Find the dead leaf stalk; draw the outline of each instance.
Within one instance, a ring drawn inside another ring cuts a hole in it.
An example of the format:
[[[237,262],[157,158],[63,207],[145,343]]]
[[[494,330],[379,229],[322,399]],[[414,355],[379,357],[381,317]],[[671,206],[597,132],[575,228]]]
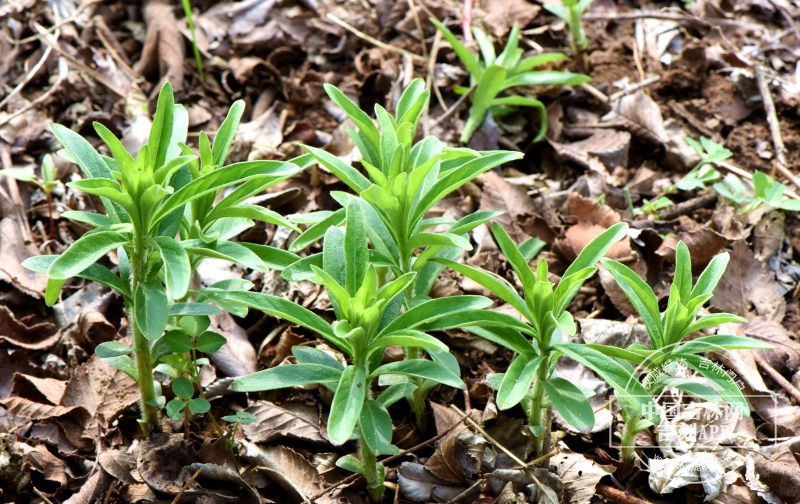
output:
[[[621,504],[650,504],[650,503],[626,492],[601,483],[596,486],[597,495],[598,494],[608,499]]]
[[[440,116],[436,120],[430,128],[433,129],[443,121],[456,112],[471,94],[477,86],[473,85],[450,107]]]
[[[290,479],[286,473],[264,466],[258,466],[254,469],[269,472],[273,472],[280,475],[282,479],[289,483],[289,484],[298,494],[302,498],[303,502],[307,504],[311,504],[311,502],[305,495],[302,491],[300,487]]]
[[[785,378],[776,370],[757,352],[753,352],[752,354],[756,363],[761,370],[771,379],[796,401],[800,404],[800,391],[790,382]]]
[[[765,78],[763,69],[761,65],[755,64],[755,70],[757,83],[762,100],[770,131],[777,162],[775,167],[778,172],[792,182],[796,188],[800,188],[800,179],[790,172],[787,167],[786,150],[781,133],[780,124],[769,87],[769,81]]]
[[[444,504],[454,504],[460,502],[470,496],[476,492],[480,490],[481,486],[488,481],[484,478],[481,478],[468,488],[464,491],[450,500]]]
[[[202,467],[195,472],[183,486],[172,502],[172,504],[176,504],[178,503],[188,487],[199,477],[203,469]]]
[[[392,46],[370,36],[360,31],[354,27],[330,13],[328,13],[326,17],[335,23],[349,31],[358,37],[376,46],[386,50],[406,55],[417,61],[419,61],[427,63],[428,58],[416,54],[401,48]]]

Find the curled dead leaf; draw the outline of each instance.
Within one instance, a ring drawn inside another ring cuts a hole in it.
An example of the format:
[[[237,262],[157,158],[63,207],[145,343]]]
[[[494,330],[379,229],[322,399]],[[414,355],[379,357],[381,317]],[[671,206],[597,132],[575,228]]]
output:
[[[29,350],[41,350],[46,349],[54,345],[61,338],[61,331],[53,324],[49,322],[44,322],[30,326],[18,320],[7,306],[0,305],[0,346],[10,346],[22,348]]]

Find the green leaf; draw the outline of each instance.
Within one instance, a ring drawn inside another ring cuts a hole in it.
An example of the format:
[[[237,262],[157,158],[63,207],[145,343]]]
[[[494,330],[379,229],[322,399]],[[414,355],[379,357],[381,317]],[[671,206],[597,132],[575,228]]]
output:
[[[340,371],[344,370],[345,366],[332,356],[325,352],[316,348],[306,346],[294,345],[291,351],[294,356],[300,363],[324,365],[331,367]]]
[[[151,280],[146,282],[140,282],[137,286],[134,297],[134,320],[136,327],[147,339],[152,340],[159,338],[166,328],[168,316],[168,302],[166,294],[163,287],[159,281],[155,280]]]
[[[601,353],[610,357],[627,360],[636,364],[641,364],[645,361],[646,357],[638,353],[632,351],[628,349],[624,349],[612,346],[596,344],[585,344],[584,346],[598,351]]]
[[[329,97],[345,112],[366,138],[373,149],[377,150],[380,135],[377,128],[372,121],[372,119],[336,87],[330,84],[325,84],[324,88]]]
[[[302,250],[314,243],[323,237],[330,227],[340,225],[345,219],[347,211],[343,208],[338,210],[322,221],[312,226],[296,239],[289,247],[290,252],[297,252]]]
[[[184,377],[180,377],[173,380],[172,389],[176,396],[185,399],[189,399],[193,397],[194,393],[194,385],[188,378]]]
[[[676,388],[693,395],[701,398],[706,401],[715,403],[723,400],[715,390],[691,379],[671,378],[667,378],[665,379],[658,379],[659,383],[665,386]]]
[[[680,337],[683,337],[699,330],[724,324],[731,323],[743,323],[748,322],[746,318],[741,317],[731,314],[721,313],[702,316],[684,329]]]
[[[346,226],[344,246],[345,287],[350,296],[355,296],[357,291],[363,282],[369,259],[364,214],[360,206],[353,201],[347,206],[346,219]]]
[[[238,242],[239,245],[248,249],[256,255],[268,269],[281,271],[298,261],[299,257],[292,253],[285,250],[274,247],[247,242]]]
[[[620,287],[634,306],[641,317],[647,329],[653,343],[653,347],[657,349],[663,347],[664,339],[657,299],[651,288],[634,272],[626,266],[610,259],[604,258],[601,263],[613,276]]]
[[[168,316],[187,316],[210,315],[215,315],[223,313],[218,307],[205,303],[185,302],[187,303],[174,303],[169,306],[168,311]]]
[[[615,389],[615,394],[620,405],[630,415],[643,416],[657,424],[660,420],[657,408],[646,389],[639,383],[638,377],[616,361],[587,346],[573,343],[556,343],[551,348],[586,366],[601,376],[609,385]]]
[[[530,350],[519,355],[511,364],[506,372],[497,396],[497,404],[500,409],[507,409],[513,407],[521,401],[529,391],[537,371],[539,367],[546,358],[543,356],[538,356],[534,351]]]
[[[718,255],[713,258],[699,277],[697,282],[691,292],[690,297],[693,299],[703,295],[712,293],[725,271],[729,260],[729,255],[727,252]]]
[[[391,385],[378,396],[377,400],[387,408],[396,402],[406,397],[408,397],[418,388],[417,385],[409,382],[402,383],[398,383]]]
[[[36,175],[32,172],[24,169],[18,168],[9,168],[0,170],[0,176],[5,176],[13,178],[19,181],[26,182],[33,182],[37,181]]]
[[[374,400],[367,400],[364,404],[359,423],[363,440],[371,450],[377,453],[384,453],[388,450],[392,440],[392,423],[390,415],[386,408],[380,401]]]
[[[77,222],[88,224],[95,227],[101,227],[110,226],[112,223],[111,219],[105,215],[93,212],[77,211],[67,211],[61,213],[61,216]]]
[[[517,66],[512,69],[511,73],[512,75],[525,72],[529,72],[535,68],[546,65],[546,64],[566,59],[565,53],[553,52],[551,53],[544,53],[528,57],[522,60]]]
[[[525,304],[524,300],[508,282],[493,273],[477,268],[445,259],[439,258],[434,258],[431,260],[440,263],[469,278],[487,289],[499,297],[504,301],[513,307],[521,314],[532,321],[533,316]]]
[[[487,112],[493,101],[497,95],[504,87],[504,82],[506,82],[506,69],[497,65],[490,64],[484,71],[479,80],[473,94],[473,102],[470,110],[470,114],[460,138],[460,142],[466,144],[483,122]]]
[[[436,362],[420,359],[413,359],[390,363],[380,366],[371,373],[370,377],[376,377],[381,375],[394,374],[409,376],[418,378],[429,379],[456,388],[462,388],[464,385],[460,378],[446,367]]]
[[[188,404],[189,410],[196,414],[204,414],[209,411],[211,406],[209,402],[203,398],[200,397],[189,400]]]
[[[192,270],[187,252],[177,241],[170,237],[166,236],[158,236],[150,238],[152,244],[156,247],[160,254],[164,264],[165,274],[164,279],[167,290],[173,299],[181,299],[185,296],[188,289],[192,274]]]
[[[106,363],[118,370],[126,374],[138,383],[138,375],[135,361],[130,356],[116,356],[118,357],[100,358]]]
[[[398,317],[384,328],[378,336],[391,333],[403,329],[413,329],[420,325],[431,322],[439,318],[448,316],[463,310],[478,310],[486,308],[492,304],[491,300],[481,296],[456,296],[454,297],[434,299],[415,306]]]
[[[765,342],[750,338],[732,335],[713,335],[698,338],[681,345],[676,351],[683,354],[694,354],[703,352],[750,349],[765,350],[774,348],[773,346]]]
[[[192,342],[190,337],[185,332],[177,330],[169,331],[164,335],[164,342],[168,348],[177,353],[186,354],[192,350]]]
[[[220,218],[233,217],[244,218],[269,223],[280,226],[300,232],[299,228],[278,213],[267,209],[258,205],[240,204],[218,209],[213,209],[207,218],[207,222]]]
[[[535,108],[539,111],[539,131],[532,141],[533,142],[538,142],[544,137],[547,132],[548,125],[547,112],[546,108],[542,102],[533,98],[521,96],[507,96],[493,99],[490,104],[490,107],[519,106],[525,106]]]
[[[135,351],[133,348],[115,341],[105,342],[100,344],[95,348],[95,352],[101,359],[121,356],[130,354]]]
[[[355,457],[351,455],[346,455],[339,458],[336,462],[336,466],[351,472],[358,474],[364,474],[364,469],[363,465],[360,460]]]
[[[237,100],[232,105],[225,119],[218,129],[214,139],[212,150],[214,165],[219,166],[223,166],[227,157],[228,151],[235,137],[239,123],[245,108],[245,104],[243,100]]]
[[[130,300],[131,295],[127,285],[116,275],[107,268],[97,264],[93,264],[74,276],[99,283],[105,286],[115,290]],[[22,264],[26,268],[41,274],[46,274],[49,267],[59,256],[51,255],[45,256],[33,256],[23,261]]]
[[[449,349],[446,345],[435,338],[422,332],[409,329],[405,329],[382,335],[377,338],[370,344],[369,348],[379,348],[393,345],[402,346],[406,346],[424,348],[437,348],[447,352]]]
[[[175,420],[179,420],[182,416],[182,412],[186,404],[183,400],[176,398],[167,403],[166,408],[167,414],[171,419]]]
[[[122,245],[126,244],[129,240],[125,235],[115,232],[105,232],[99,231],[94,233],[86,234],[73,243],[64,253],[54,260],[47,270],[48,277],[57,280],[65,280],[75,276],[85,270],[91,265],[111,251]]]
[[[153,118],[153,123],[150,132],[148,144],[152,158],[150,167],[157,168],[165,164],[169,147],[172,136],[172,131],[175,105],[173,92],[170,84],[167,80],[162,87],[159,93],[157,104],[156,112]]]
[[[196,343],[196,349],[201,352],[206,353],[212,353],[216,352],[226,344],[227,340],[223,335],[210,331],[206,331],[199,336]]]
[[[750,416],[750,410],[747,401],[743,396],[740,389],[723,367],[720,367],[710,360],[700,356],[691,354],[680,353],[673,356],[675,361],[684,362],[690,367],[699,373],[710,382],[722,399],[729,404],[738,412],[745,416]]]
[[[151,218],[151,228],[174,210],[207,194],[235,184],[242,183],[252,178],[261,177],[265,180],[269,179],[275,183],[290,177],[298,172],[299,168],[291,163],[276,161],[246,161],[219,168],[196,179],[174,192],[171,196],[162,202]]]
[[[543,385],[551,401],[555,407],[568,423],[579,430],[586,433],[590,432],[595,422],[595,418],[593,410],[590,404],[586,399],[582,391],[572,383],[560,377],[553,377],[543,382]]]
[[[429,20],[437,29],[441,31],[445,39],[451,44],[452,48],[474,79],[479,79],[483,71],[479,62],[466,47],[464,44],[459,41],[451,31],[435,18],[430,17]]]
[[[230,387],[234,390],[240,392],[254,392],[316,384],[334,386],[339,383],[343,372],[329,366],[314,364],[296,364],[279,366],[261,371],[236,379]]]
[[[590,77],[582,74],[560,71],[532,71],[514,75],[506,79],[502,84],[499,91],[519,86],[576,86],[587,83],[591,81]]]
[[[483,60],[484,66],[494,65],[496,58],[496,53],[493,44],[484,31],[477,26],[473,26],[472,30],[475,40],[478,44]]]
[[[366,391],[368,386],[366,369],[362,366],[353,365],[347,367],[343,371],[331,405],[328,426],[328,433],[330,441],[335,445],[342,445],[349,440],[359,419],[365,401]]]
[[[680,241],[676,248],[675,272],[673,280],[673,284],[678,289],[679,299],[683,304],[689,303],[692,286],[691,260],[689,250],[684,242]]]
[[[527,288],[532,289],[535,279],[528,263],[525,259],[516,245],[505,230],[495,221],[492,226],[493,233],[503,253],[506,257],[522,283]]]
[[[246,246],[241,243],[228,241],[214,241],[211,243],[206,243],[201,239],[192,239],[179,242],[188,254],[195,256],[222,259],[236,264],[240,264],[258,271],[265,271],[268,269],[259,256]]]
[[[413,235],[408,241],[406,245],[406,251],[412,251],[420,247],[439,246],[451,246],[460,248],[466,250],[472,250],[472,246],[466,238],[450,233],[435,233],[421,232]]]
[[[180,318],[179,324],[187,333],[193,337],[197,337],[210,326],[210,316],[200,315],[198,316],[184,316]]]

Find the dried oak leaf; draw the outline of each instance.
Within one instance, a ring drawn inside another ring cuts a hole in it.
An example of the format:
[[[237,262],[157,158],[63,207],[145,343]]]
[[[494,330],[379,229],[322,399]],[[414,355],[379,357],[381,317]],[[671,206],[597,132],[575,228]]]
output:
[[[553,472],[558,475],[564,486],[564,502],[572,504],[588,504],[595,494],[595,488],[602,478],[614,472],[615,468],[611,465],[602,465],[588,459],[583,455],[562,448],[558,455],[550,459],[550,467]]]
[[[236,471],[214,464],[193,463],[184,468],[180,478],[185,481],[199,470],[200,474],[195,481],[198,485],[199,489],[196,493],[206,496],[206,499],[210,498],[211,502],[230,501],[245,504],[261,504],[261,499],[258,494]],[[238,488],[230,488],[231,484],[238,486]]]
[[[800,494],[800,466],[788,447],[782,446],[772,455],[771,460],[767,461],[762,457],[756,457],[755,462],[755,468],[760,480],[766,484],[770,490],[782,498],[786,502],[794,502]]]
[[[47,282],[47,277],[22,267],[21,262],[30,257],[41,255],[38,249],[33,243],[25,245],[20,227],[15,218],[7,217],[0,220],[0,279],[10,284],[29,295],[39,298],[43,297]]]
[[[783,326],[776,322],[756,317],[748,321],[743,327],[744,334],[770,344],[775,348],[768,350],[758,350],[768,363],[779,372],[783,374],[790,374],[800,369],[800,343],[793,339]]]
[[[133,455],[121,450],[111,449],[107,449],[100,452],[97,457],[97,462],[107,473],[116,478],[121,482],[125,484],[135,484],[137,480],[132,477],[131,472],[136,470],[136,460]]]
[[[190,478],[191,474],[186,475],[182,470],[191,463],[188,447],[182,434],[157,433],[148,437],[143,444],[136,463],[139,474],[147,485],[156,492],[162,492],[172,495],[176,495]],[[187,489],[189,495],[196,494],[200,486],[194,481]]]
[[[530,233],[550,243],[555,234],[538,214],[536,205],[523,187],[509,183],[501,176],[491,171],[483,175],[484,184],[479,209],[483,211],[495,210],[505,212],[496,218],[496,222],[504,228],[515,242],[519,243],[528,238]]]
[[[29,361],[27,353],[22,350],[14,350],[10,352],[6,350],[0,350],[0,367],[3,371],[0,375],[0,400],[8,397],[13,386],[13,378],[16,373],[31,375],[41,374],[42,370],[34,365]]]
[[[674,263],[677,245],[682,240],[687,246],[691,256],[692,267],[702,267],[708,264],[710,260],[721,252],[730,243],[729,239],[707,226],[703,226],[689,231],[680,232],[676,235],[666,237],[659,248],[655,253]]]
[[[19,417],[23,417],[35,421],[56,423],[68,442],[78,449],[88,450],[93,448],[96,430],[86,428],[90,425],[91,415],[83,406],[55,406],[36,402],[19,397],[10,397],[0,401],[0,404],[6,407],[8,411]]]
[[[246,410],[256,416],[256,422],[242,426],[243,433],[251,442],[260,443],[266,443],[284,437],[321,444],[328,444],[327,439],[321,435],[318,410],[301,403],[295,403],[289,402],[278,405],[268,401],[259,401]]]
[[[305,496],[311,496],[323,490],[323,480],[316,468],[304,457],[286,446],[273,446],[264,448],[254,443],[242,441],[245,451],[244,457],[252,463],[263,469],[266,476],[277,483],[287,492],[295,497],[295,499],[302,500],[302,496],[298,495],[297,489],[301,490]],[[322,498],[316,502],[323,502]]]
[[[9,308],[5,306],[0,306],[0,345],[5,346],[12,346],[22,348],[29,350],[41,350],[49,348],[57,342],[61,336],[60,330],[53,324],[49,322],[45,322],[29,326],[18,320],[16,318]]]
[[[112,481],[112,477],[98,467],[89,478],[80,488],[81,489],[63,503],[65,504],[91,504],[102,498],[106,493]]]
[[[60,405],[66,388],[66,382],[50,378],[39,378],[19,373],[15,373],[12,380],[12,386],[11,395],[21,397],[42,403],[49,403],[53,405]]]
[[[460,485],[456,486],[436,476],[420,464],[408,462],[403,462],[397,472],[398,480],[403,496],[412,502],[425,503],[447,501],[455,497],[464,491],[468,487]]]
[[[30,465],[31,469],[41,473],[44,480],[53,483],[45,485],[41,485],[37,484],[37,488],[50,495],[55,495],[65,488],[68,482],[68,478],[65,464],[51,453],[44,445],[40,444],[33,450],[26,452],[24,458],[26,463]]]
[[[727,269],[714,292],[711,301],[711,305],[723,311],[747,317],[760,316],[779,323],[783,318],[786,310],[786,302],[779,289],[774,274],[762,263],[757,260],[748,245],[742,240],[734,243]]]

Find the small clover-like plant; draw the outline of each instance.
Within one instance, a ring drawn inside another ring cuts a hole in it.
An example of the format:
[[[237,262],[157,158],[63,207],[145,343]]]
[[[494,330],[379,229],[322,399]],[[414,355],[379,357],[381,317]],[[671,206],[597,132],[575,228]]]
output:
[[[245,411],[239,411],[234,415],[228,415],[221,417],[222,420],[231,424],[227,436],[225,437],[228,449],[233,449],[235,445],[235,441],[236,434],[240,426],[254,423],[257,421],[257,417],[252,413]]]
[[[367,232],[374,249],[370,251],[371,259],[378,269],[379,286],[413,272],[416,278],[387,309],[395,314],[402,306],[409,308],[430,299],[428,295],[444,266],[429,260],[433,257],[454,258],[464,250],[472,249],[466,233],[497,215],[497,212],[477,212],[456,221],[444,218],[424,218],[434,205],[478,175],[494,167],[521,157],[521,153],[502,151],[478,152],[470,149],[445,147],[436,137],[428,137],[419,142],[413,142],[420,116],[428,103],[430,94],[421,79],[414,79],[398,100],[394,117],[379,105],[375,107],[377,127],[370,117],[335,87],[326,84],[326,90],[331,99],[345,111],[359,129],[347,131],[362,153],[366,176],[328,152],[308,146],[303,146],[317,161],[335,174],[360,197],[339,191],[331,194],[344,208],[331,214],[325,214],[290,246],[291,251],[300,251],[321,238],[330,226],[337,226],[345,220],[345,208],[355,201],[362,209],[367,223]],[[283,273],[285,278],[296,281],[314,276],[311,266],[321,267],[322,254],[315,254],[297,262]],[[428,387],[418,382],[419,387],[412,398],[412,406],[423,429],[425,425],[425,399]],[[418,358],[422,352],[415,347],[409,346],[405,348],[408,358]],[[447,231],[435,233],[430,229],[439,225],[447,225]],[[303,219],[314,219],[306,214]]]
[[[585,346],[623,363],[627,361],[637,366],[636,370],[629,364],[630,377],[628,389],[639,385],[638,371],[647,372],[642,384],[650,396],[657,397],[665,387],[672,387],[712,402],[725,401],[740,413],[749,416],[749,407],[739,388],[726,372],[719,372],[714,363],[698,354],[706,352],[746,349],[770,349],[771,345],[749,338],[732,335],[712,335],[689,339],[697,331],[735,322],[747,322],[744,318],[729,313],[715,313],[698,317],[699,310],[711,299],[713,291],[725,271],[729,258],[727,252],[714,257],[693,286],[690,254],[687,246],[680,241],[676,249],[675,272],[665,313],[660,313],[657,298],[649,285],[627,266],[607,258],[601,260],[602,264],[613,276],[639,314],[647,330],[652,349],[636,343],[625,349],[602,345],[589,344]],[[623,409],[622,416],[625,424],[622,436],[622,461],[633,462],[636,434],[654,424],[654,420],[644,417],[652,411],[645,408],[637,412]],[[710,386],[689,379],[674,377],[670,374],[679,365],[687,366],[701,375]],[[617,395],[623,389],[615,387]]]
[[[455,387],[464,387],[457,368],[453,370],[433,357],[448,352],[448,347],[419,328],[432,324],[447,328],[452,327],[448,320],[464,311],[478,311],[489,306],[491,301],[481,296],[461,296],[431,300],[418,304],[401,314],[389,309],[415,279],[417,273],[412,271],[380,286],[378,268],[370,259],[365,213],[359,202],[353,201],[347,206],[344,230],[331,226],[324,235],[322,267],[312,265],[312,280],[325,286],[337,321],[332,325],[307,309],[283,298],[261,293],[204,289],[205,293],[213,299],[231,303],[237,303],[275,315],[312,331],[334,345],[350,359],[346,365],[318,348],[297,345],[291,350],[299,364],[278,366],[236,379],[232,386],[234,390],[245,392],[269,390],[312,384],[325,386],[334,392],[327,429],[331,442],[339,446],[351,440],[358,440],[360,457],[345,456],[336,463],[339,467],[364,475],[371,496],[378,500],[383,493],[385,469],[376,459],[378,455],[396,453],[397,449],[392,443],[392,421],[387,408],[395,402],[412,394],[417,385],[401,378],[419,378]],[[420,348],[430,352],[433,360],[413,358],[381,365],[385,350],[390,345]],[[376,380],[393,382],[382,393],[375,391]]]
[[[768,207],[772,209],[792,211],[800,211],[800,200],[790,198],[785,195],[786,185],[777,181],[760,171],[756,171],[753,175],[752,184],[752,189],[748,188],[739,178],[732,174],[728,174],[721,182],[715,183],[713,187],[718,193],[738,206],[738,212],[743,213],[751,212],[763,207]]]
[[[48,276],[45,300],[49,306],[58,300],[63,283],[74,276],[97,282],[116,291],[123,297],[133,341],[132,347],[115,342],[100,344],[95,351],[103,360],[131,376],[140,386],[142,415],[140,422],[145,431],[159,428],[158,413],[165,402],[153,377],[153,366],[171,351],[163,339],[166,329],[195,331],[200,326],[208,327],[208,317],[221,311],[199,299],[189,300],[199,292],[189,289],[193,273],[205,257],[220,258],[260,270],[281,269],[298,258],[293,254],[269,246],[231,242],[231,238],[258,220],[294,228],[293,224],[272,211],[242,203],[245,199],[299,172],[301,168],[293,163],[273,161],[250,161],[223,166],[244,108],[243,102],[236,102],[217,132],[213,145],[203,132],[199,138],[199,158],[186,145],[188,114],[185,108],[175,104],[171,86],[167,82],[160,92],[149,140],[135,158],[128,153],[118,139],[100,123],[94,123],[95,129],[113,156],[102,156],[80,135],[60,125],[52,125],[53,132],[65,148],[58,154],[81,167],[84,178],[67,184],[76,189],[99,196],[107,214],[77,211],[63,212],[65,217],[91,225],[95,228],[78,239],[62,255],[33,257],[22,263],[28,268]],[[95,262],[115,250],[119,268],[119,275]],[[221,189],[239,184],[236,188],[214,205]],[[191,334],[200,335],[204,329]]]
[[[548,53],[522,58],[524,52],[519,46],[520,31],[518,23],[515,22],[503,51],[497,56],[493,44],[485,32],[478,27],[473,27],[472,31],[480,50],[481,58],[475,55],[445,26],[433,17],[432,22],[451,45],[471,76],[471,85],[474,89],[469,117],[460,138],[465,145],[485,120],[487,112],[496,117],[509,113],[521,106],[534,107],[539,111],[540,127],[534,142],[543,138],[547,130],[547,119],[546,110],[542,102],[528,96],[512,95],[500,96],[501,93],[523,86],[572,86],[586,83],[591,80],[588,76],[564,71],[542,70],[535,71],[534,69],[566,58],[563,53]],[[462,93],[466,93],[469,89],[458,89]]]
[[[705,189],[707,185],[712,184],[720,179],[720,173],[714,168],[714,164],[723,161],[733,156],[732,152],[720,144],[701,135],[699,142],[690,137],[686,137],[685,140],[699,156],[700,160],[676,185],[677,188],[685,191],[697,189]]]
[[[651,201],[643,198],[641,208],[637,208],[631,207],[631,212],[634,216],[647,215],[656,215],[659,210],[675,205],[667,196],[663,196]]]
[[[547,413],[552,404],[569,424],[583,431],[589,431],[594,424],[594,412],[587,399],[593,393],[553,374],[558,357],[564,355],[594,370],[619,392],[620,403],[631,412],[641,411],[641,406],[652,403],[638,382],[626,390],[630,375],[627,369],[614,360],[587,346],[564,341],[566,335],[575,335],[576,329],[572,316],[567,307],[584,282],[596,273],[595,265],[611,246],[627,234],[627,224],[617,223],[590,242],[567,269],[557,286],[550,282],[547,261],[541,258],[533,272],[526,258],[502,227],[494,223],[494,235],[504,255],[516,273],[523,288],[523,297],[508,282],[496,275],[477,268],[445,259],[435,259],[485,287],[514,308],[525,318],[526,323],[510,317],[501,320],[499,313],[485,311],[460,314],[452,317],[451,324],[461,317],[463,328],[518,353],[505,373],[494,375],[488,383],[498,390],[496,401],[500,409],[507,409],[521,403],[529,419],[529,427],[535,438],[535,449],[540,453],[546,445],[545,435],[549,426]]]
[[[580,58],[583,52],[587,47],[589,42],[584,29],[581,17],[594,0],[561,0],[561,4],[555,3],[547,3],[543,4],[544,8],[564,21],[570,29],[570,39],[573,50],[576,56]]]
[[[45,195],[47,200],[50,232],[50,239],[55,239],[55,225],[53,217],[53,211],[52,194],[61,182],[57,178],[57,169],[50,154],[43,155],[40,171],[40,176],[27,170],[19,168],[10,168],[0,170],[0,176],[4,176],[13,178],[19,181],[33,184],[41,190]]]

